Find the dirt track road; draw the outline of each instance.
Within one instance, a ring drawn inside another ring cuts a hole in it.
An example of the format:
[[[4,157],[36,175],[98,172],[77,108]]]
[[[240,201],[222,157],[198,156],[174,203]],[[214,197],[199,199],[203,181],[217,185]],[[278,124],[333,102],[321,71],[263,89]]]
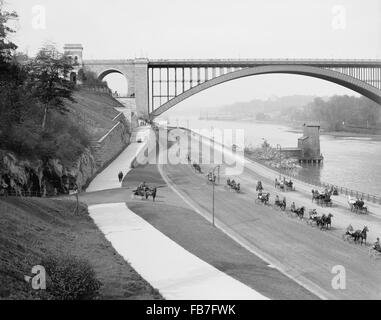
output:
[[[330,299],[381,299],[381,261],[372,260],[368,255],[368,249],[343,241],[341,236],[343,232],[341,228],[325,231],[312,227],[301,221],[273,208],[255,204],[255,185],[258,179],[263,179],[266,189],[272,189],[272,180],[260,175],[251,168],[247,166],[239,178],[243,186],[243,192],[238,194],[229,190],[224,186],[226,182],[225,177],[221,177],[221,183],[215,189],[215,212],[217,225],[226,231],[240,242],[267,260],[275,267],[312,290],[320,296]],[[204,174],[196,174],[189,165],[160,165],[160,170],[164,177],[185,200],[201,213],[210,219],[212,214],[212,186],[208,184],[205,175],[211,167],[203,166]],[[346,277],[346,290],[335,290],[332,286],[332,281],[336,274],[332,271],[338,266],[345,267]],[[301,193],[296,195],[300,201],[307,203],[312,201]]]

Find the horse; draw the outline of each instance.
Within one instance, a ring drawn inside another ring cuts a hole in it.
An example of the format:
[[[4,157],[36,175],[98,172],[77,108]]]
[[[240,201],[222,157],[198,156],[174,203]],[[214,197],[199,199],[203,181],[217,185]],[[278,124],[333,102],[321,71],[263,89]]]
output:
[[[153,202],[155,202],[155,200],[157,192],[157,188],[155,187],[152,188],[146,187],[145,192],[145,198],[148,199],[151,195],[153,199]]]
[[[286,202],[284,198],[281,202],[279,199],[276,199],[274,203],[275,206],[280,208],[283,211],[287,210],[286,209]]]
[[[236,183],[235,180],[232,180],[228,179],[227,181],[227,185],[233,190],[235,190],[238,194],[241,190],[241,188],[240,183]]]
[[[294,190],[293,183],[291,180],[289,181],[284,181],[284,182],[286,189],[287,190],[292,191]]]
[[[369,230],[367,226],[364,226],[363,230],[362,231],[358,230],[357,229],[354,233],[355,242],[359,241],[361,238],[361,246],[363,243],[363,241],[366,245],[367,233]]]
[[[332,206],[332,202],[331,197],[329,194],[330,193],[326,193],[322,199],[321,204],[321,205],[325,204],[328,208],[328,206]]]
[[[193,165],[193,169],[194,168],[196,172],[201,173],[202,173],[202,172],[201,168],[199,164],[194,163]]]
[[[259,202],[264,204],[267,205],[269,201],[270,195],[270,193],[258,193],[258,195],[256,201],[260,201]]]
[[[326,228],[327,231],[330,227],[331,229],[331,223],[333,215],[334,214],[329,213],[328,216],[324,215],[322,217],[320,221],[320,225],[321,229]]]
[[[305,207],[300,207],[302,208],[299,208],[294,211],[299,219],[303,219],[304,217]]]

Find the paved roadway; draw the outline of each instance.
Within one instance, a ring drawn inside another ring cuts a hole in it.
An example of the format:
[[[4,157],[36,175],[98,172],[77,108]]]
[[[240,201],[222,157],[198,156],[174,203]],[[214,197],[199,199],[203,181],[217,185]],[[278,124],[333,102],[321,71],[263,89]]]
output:
[[[221,183],[215,189],[215,209],[217,225],[228,233],[242,244],[269,262],[274,267],[278,269],[320,296],[330,299],[381,299],[381,261],[372,260],[368,255],[368,248],[342,241],[343,227],[347,222],[354,222],[354,227],[360,227],[360,222],[367,221],[370,228],[379,230],[380,219],[376,216],[360,217],[348,214],[348,210],[340,206],[332,209],[323,209],[334,212],[340,221],[332,231],[322,231],[273,208],[255,204],[255,184],[261,178],[265,188],[274,194],[273,181],[261,166],[257,167],[249,163],[245,168],[243,173],[237,177],[243,187],[243,191],[240,195],[228,190],[224,185],[227,177],[221,177]],[[207,182],[205,175],[211,167],[203,165],[204,175],[194,173],[190,165],[168,165],[158,165],[163,176],[183,199],[207,218],[211,218],[212,198],[212,187]],[[303,185],[302,190],[292,193],[287,193],[288,201],[294,200],[299,205],[305,205],[311,208],[311,200],[308,194],[308,186]],[[332,281],[336,274],[332,270],[337,266],[343,266],[345,270],[345,290],[335,290],[332,286]]]

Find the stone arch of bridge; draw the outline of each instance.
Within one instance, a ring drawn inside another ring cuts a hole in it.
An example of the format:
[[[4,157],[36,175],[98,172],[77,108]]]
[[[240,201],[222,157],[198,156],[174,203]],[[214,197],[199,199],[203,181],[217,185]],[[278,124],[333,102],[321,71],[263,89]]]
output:
[[[376,102],[381,106],[381,91],[367,83],[355,78],[333,70],[316,67],[305,65],[269,65],[267,66],[263,66],[241,69],[237,71],[225,74],[207,81],[192,88],[186,91],[174,98],[170,100],[155,110],[150,113],[150,118],[153,119],[167,111],[182,101],[200,92],[223,83],[250,76],[269,74],[291,74],[307,76],[317,78],[338,84],[361,94]]]
[[[113,74],[117,74],[122,75],[125,81],[125,86],[126,90],[125,94],[127,94],[128,95],[130,91],[130,82],[127,75],[118,69],[116,68],[110,68],[99,72],[98,77],[99,80],[103,80],[109,75]]]

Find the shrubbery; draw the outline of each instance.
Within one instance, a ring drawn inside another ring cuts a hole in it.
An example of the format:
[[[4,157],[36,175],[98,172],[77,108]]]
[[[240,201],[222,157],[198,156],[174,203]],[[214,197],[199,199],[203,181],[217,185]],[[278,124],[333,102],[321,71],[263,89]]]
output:
[[[94,271],[91,265],[85,260],[70,256],[60,257],[50,256],[42,261],[41,265],[43,265],[47,273],[47,283],[46,287],[47,293],[57,300],[89,300],[96,299],[99,294],[99,290],[101,286],[101,282],[97,279]]]
[[[83,84],[83,85],[91,87],[102,87],[106,88],[107,86],[107,82],[105,81],[100,80],[94,72],[84,69],[80,69],[78,73],[78,78]]]

